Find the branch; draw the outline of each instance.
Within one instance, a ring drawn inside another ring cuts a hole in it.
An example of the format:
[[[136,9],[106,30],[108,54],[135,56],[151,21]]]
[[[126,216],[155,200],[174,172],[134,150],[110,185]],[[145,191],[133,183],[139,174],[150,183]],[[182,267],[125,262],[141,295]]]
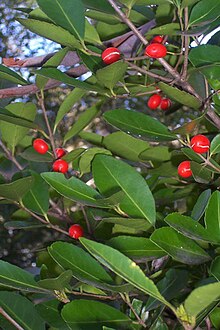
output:
[[[0,142],[0,146],[5,153],[6,157],[14,163],[21,172],[23,169],[23,168],[20,164],[16,159],[7,148],[2,141],[1,139]]]
[[[18,330],[24,330],[24,328],[19,325],[5,310],[1,307],[0,308],[0,314],[6,319]]]

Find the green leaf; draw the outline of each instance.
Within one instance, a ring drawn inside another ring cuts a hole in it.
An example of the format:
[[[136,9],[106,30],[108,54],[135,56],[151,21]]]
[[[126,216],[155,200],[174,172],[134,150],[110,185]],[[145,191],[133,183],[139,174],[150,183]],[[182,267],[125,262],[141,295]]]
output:
[[[111,90],[113,90],[114,87],[117,82],[123,78],[127,69],[128,65],[128,64],[122,61],[118,61],[114,63],[110,65],[109,65],[104,68],[97,70],[96,74],[97,80],[101,83],[106,87]]]
[[[83,131],[82,130],[79,134],[80,137],[85,140],[95,145],[102,146],[103,136],[92,132]]]
[[[212,243],[216,243],[216,239],[210,235],[208,231],[199,223],[191,218],[187,216],[182,215],[178,213],[171,213],[163,220],[167,223],[178,232],[182,233],[183,235],[193,239],[196,240],[200,240]]]
[[[115,326],[119,329],[123,329],[130,330],[131,319],[120,311],[106,304],[96,301],[79,299],[81,300],[76,300],[69,303],[64,306],[61,313],[63,318],[68,325],[69,329],[76,330],[76,329],[85,330],[102,330],[104,326]]]
[[[33,180],[33,184],[30,190],[23,196],[22,200],[24,205],[29,209],[37,213],[44,215],[46,215],[47,212],[49,208],[49,195],[48,186],[39,174],[33,172],[32,174]]]
[[[216,281],[220,281],[220,256],[217,256],[213,261],[211,265],[210,271],[211,275],[212,275],[218,280]]]
[[[59,26],[41,20],[31,19],[24,19],[21,18],[17,19],[21,24],[31,31],[39,35],[48,39],[56,42],[62,45],[67,46],[73,49],[82,49],[82,46],[78,40],[66,30]]]
[[[95,242],[96,241],[91,241],[85,238],[80,238],[80,241],[91,254],[101,263],[107,267],[128,282],[140,290],[153,297],[154,297],[166,305],[170,306],[169,305],[164,298],[159,292],[155,284],[147,277],[145,275],[138,265],[130,259],[117,250],[103,244]]]
[[[85,41],[89,43],[100,45],[102,45],[102,41],[101,41],[98,33],[94,25],[90,24],[88,20],[86,18],[85,23]]]
[[[93,147],[95,148],[90,148],[86,150],[80,158],[79,163],[79,168],[81,176],[82,176],[86,173],[92,172],[91,171],[91,164],[95,156],[95,155],[100,154],[112,155],[110,151],[103,148]]]
[[[56,299],[48,301],[36,305],[36,309],[39,314],[52,328],[51,330],[54,329],[58,330],[59,329],[66,330],[70,329],[68,327],[62,318],[60,314],[60,301]]]
[[[86,8],[92,9],[106,13],[115,14],[115,12],[111,5],[109,4],[107,0],[95,0],[97,1],[91,0],[82,0]]]
[[[211,155],[216,154],[220,152],[220,134],[219,134],[215,136],[211,142],[210,151],[210,156],[213,156]]]
[[[85,31],[85,23],[84,8],[83,3],[79,0],[36,0],[39,6],[46,14],[50,18],[59,26],[60,26],[68,31],[72,34],[78,39],[83,40]]]
[[[48,249],[51,256],[55,261],[57,263],[63,268],[67,270],[71,270],[73,277],[82,282],[102,288],[105,288],[109,286],[114,285],[114,283],[111,277],[98,262],[82,249],[72,244],[64,242],[54,242]]]
[[[107,218],[103,218],[102,221],[103,222],[107,223],[111,223],[125,227],[127,227],[133,229],[137,231],[145,231],[149,230],[152,226],[153,225],[145,220],[147,219],[137,219],[117,217],[111,217]]]
[[[173,228],[164,227],[156,230],[154,232],[151,236],[150,239],[174,259],[182,263],[189,265],[197,265],[206,262],[210,259],[209,255],[198,245],[195,242],[172,229]]]
[[[28,128],[22,127],[19,123],[19,119],[18,121],[18,125],[11,123],[0,122],[0,127],[2,138],[5,141],[12,151],[13,155],[14,154],[14,150],[18,143],[25,137],[29,130]],[[36,106],[32,103],[28,102],[28,103],[17,102],[9,105],[5,108],[12,114],[18,117],[25,122],[30,120],[31,125],[35,118],[36,114]]]
[[[220,282],[216,283],[213,283],[202,286],[195,289],[194,289],[186,299],[184,303],[184,305],[186,312],[190,315],[194,317],[196,317],[211,304],[215,301],[220,298]]]
[[[203,161],[198,154],[194,152],[191,148],[182,148],[181,150],[183,153],[184,154],[190,159],[198,163],[202,163]]]
[[[189,26],[198,25],[206,23],[210,23],[219,17],[220,8],[220,4],[218,0],[212,0],[212,3],[208,0],[200,0],[199,3],[194,6],[190,15],[189,20]]]
[[[210,45],[206,44],[208,45],[202,45],[191,49],[190,53],[189,54],[189,59],[192,64],[196,67],[200,67],[215,63],[220,63],[220,55],[219,53],[220,47],[214,45]]]
[[[29,221],[17,221],[19,220],[13,221],[8,221],[4,223],[4,227],[7,229],[15,230],[22,229],[29,229],[45,227],[45,224],[43,224],[38,221],[33,221],[29,219],[27,220]]]
[[[87,150],[84,148],[78,148],[74,150],[73,150],[65,155],[65,156],[62,157],[62,159],[66,160],[68,162],[74,161],[76,159]]]
[[[18,74],[7,67],[3,65],[0,64],[0,78],[5,79],[11,81],[16,84],[19,84],[24,85],[28,84],[28,82]]]
[[[115,132],[104,137],[103,139],[103,143],[106,148],[115,154],[123,158],[128,159],[134,161],[140,161],[139,156],[140,153],[149,148],[149,144],[145,141],[135,138],[123,132],[119,131],[120,132]]]
[[[5,288],[10,288],[27,292],[38,292],[47,293],[48,291],[42,288],[40,288],[32,275],[26,271],[16,266],[2,260],[0,260],[0,285]]]
[[[119,237],[114,237],[107,242],[107,244],[114,248],[118,250],[122,253],[131,258],[145,258],[150,259],[159,258],[165,255],[165,252],[150,240],[151,239],[141,237],[123,236],[117,236]],[[128,220],[128,224],[130,222],[129,218]]]
[[[165,24],[158,27],[156,27],[152,29],[148,32],[148,34],[153,35],[159,34],[160,35],[176,35],[177,31],[180,30],[180,26],[179,23],[167,23],[169,24]]]
[[[100,108],[102,104],[102,102],[99,102],[89,108],[79,116],[77,120],[66,134],[65,133],[64,139],[64,143],[65,143],[70,139],[76,135],[88,125],[90,124],[93,119],[97,116],[100,110]]]
[[[191,215],[191,216],[193,219],[198,221],[203,215],[207,206],[209,198],[210,198],[211,194],[211,189],[207,189],[202,192],[193,208]]]
[[[26,178],[22,178],[10,183],[4,184],[0,184],[0,196],[4,198],[16,201],[22,200],[21,199],[30,189],[33,183],[33,178],[31,177],[24,177]]]
[[[129,110],[124,110],[116,109],[118,110],[113,110],[105,112],[103,116],[106,121],[117,128],[128,133],[137,135],[141,138],[142,136],[150,138],[151,140],[160,141],[170,141],[176,139],[176,135],[172,134],[166,127],[157,120],[147,115],[142,113]]]
[[[169,97],[175,101],[182,104],[194,109],[199,109],[200,105],[201,107],[201,102],[195,97],[188,93],[184,91],[182,91],[177,88],[171,86],[162,82],[159,82],[158,84],[160,89]]]
[[[44,162],[42,163],[48,162],[52,162],[53,160],[53,159],[52,155],[48,153],[44,154],[40,154],[36,152],[36,151],[33,147],[29,147],[26,149],[21,153],[18,155],[25,159],[32,162]]]
[[[13,113],[5,109],[0,109],[0,120],[5,122],[7,123],[14,124],[14,125],[23,127],[31,129],[40,130],[40,128],[35,124],[31,121],[27,120],[12,114]],[[2,122],[2,128],[4,124]]]
[[[69,284],[72,277],[72,272],[71,270],[67,270],[62,273],[56,278],[49,278],[38,281],[38,285],[44,288],[51,290],[57,290],[61,291],[69,287]]]
[[[193,161],[192,161],[190,166],[193,174],[193,176],[196,182],[203,183],[207,184],[208,183],[211,181],[212,177],[212,172],[208,169],[202,164],[199,164]]]
[[[91,84],[84,81],[81,81],[74,78],[70,77],[64,73],[57,69],[53,68],[43,68],[39,70],[38,69],[37,74],[57,80],[62,82],[68,85],[80,88],[84,90],[91,91],[99,92],[101,93],[105,93],[105,90],[95,84]]]
[[[101,197],[99,193],[95,190],[82,181],[74,177],[69,178],[71,179],[66,179],[64,175],[61,173],[53,173],[47,172],[49,173],[43,173],[41,174],[44,180],[54,189],[60,194],[67,198],[71,200],[80,202],[81,203],[86,205],[97,206],[99,200],[96,199],[101,199]]]
[[[208,205],[206,209],[205,216],[205,222],[207,230],[210,236],[211,237],[215,240],[217,240],[220,244],[220,192],[216,190],[211,196],[209,200]]]
[[[25,330],[45,330],[45,323],[44,321],[37,312],[33,303],[25,297],[15,293],[11,292],[4,291],[0,291],[0,305],[3,309],[13,320],[17,322],[17,324]]]
[[[169,152],[169,147],[165,146],[156,146],[145,150],[139,154],[139,158],[144,161],[154,161],[163,162],[167,161],[171,159],[171,152]]]
[[[84,96],[85,92],[85,91],[79,88],[74,88],[67,96],[65,99],[62,103],[57,113],[57,114],[54,126],[54,133],[58,125],[65,115],[67,113],[71,110],[75,103],[77,102]]]
[[[127,164],[110,156],[102,155],[97,155],[94,159],[92,166],[93,175],[95,183],[98,188],[103,194],[108,196],[113,193],[119,188],[125,193],[125,196],[119,206],[120,206],[121,210],[127,213],[132,217],[142,218],[146,218],[151,224],[155,224],[155,203],[151,192],[146,182],[140,174],[133,168]]]
[[[42,67],[58,67],[61,63],[62,61],[65,57],[69,50],[69,49],[67,46],[66,48],[62,48],[51,57],[44,63]],[[37,86],[40,90],[43,89],[48,81],[48,79],[42,76],[40,76],[36,75],[36,80],[35,82]]]

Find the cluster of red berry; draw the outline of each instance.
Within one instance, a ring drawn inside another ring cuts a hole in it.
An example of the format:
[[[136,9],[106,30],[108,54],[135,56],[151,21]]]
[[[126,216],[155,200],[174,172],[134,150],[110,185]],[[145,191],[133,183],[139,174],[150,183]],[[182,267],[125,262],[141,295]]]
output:
[[[150,44],[146,47],[145,51],[145,55],[152,58],[161,58],[166,56],[167,52],[166,46],[164,45],[163,44],[163,37],[158,35],[159,36],[156,36],[152,39]],[[102,59],[104,63],[108,65],[113,63],[119,60],[121,56],[121,54],[118,48],[114,47],[109,47],[103,51],[102,54]]]
[[[67,151],[62,148],[58,148],[54,151],[56,151],[56,155],[57,159],[54,162],[52,167],[54,172],[58,172],[65,173],[68,171],[68,164],[65,160],[61,159],[66,153],[66,152]],[[49,150],[49,146],[48,145],[43,139],[38,138],[33,141],[33,147],[37,152],[41,154],[45,154]],[[76,224],[73,225],[69,227],[69,236],[76,239],[83,236],[83,229],[80,225]]]
[[[195,153],[202,154],[208,152],[208,151],[210,147],[210,142],[208,138],[206,136],[202,135],[197,135],[193,137],[190,142],[190,146]],[[184,161],[180,163],[178,167],[178,175],[184,178],[188,178],[192,176],[191,163],[190,161]]]
[[[163,98],[158,94],[154,94],[148,99],[148,103],[147,104],[150,109],[154,110],[159,108],[160,109],[165,111],[169,109],[171,105],[171,102],[169,98]]]

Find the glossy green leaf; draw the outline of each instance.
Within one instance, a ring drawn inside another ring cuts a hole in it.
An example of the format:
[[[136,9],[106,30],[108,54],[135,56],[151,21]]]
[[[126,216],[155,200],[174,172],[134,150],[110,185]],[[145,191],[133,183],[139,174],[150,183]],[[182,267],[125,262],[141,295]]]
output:
[[[67,270],[59,275],[57,278],[48,278],[38,281],[38,285],[44,288],[51,290],[64,290],[64,289],[69,287],[70,286],[69,284],[72,277],[72,272],[71,270]]]
[[[32,121],[24,119],[24,118],[19,117],[15,115],[11,112],[6,109],[0,109],[0,120],[5,122],[7,123],[14,124],[14,125],[23,127],[31,129],[40,130],[40,128],[35,124]],[[4,124],[2,123],[1,125],[3,126]]]
[[[220,298],[220,282],[216,282],[218,283],[213,283],[202,286],[197,288],[192,291],[186,299],[184,303],[184,305],[186,312],[190,315],[195,317],[197,316],[205,309],[211,304],[215,301]]]
[[[120,61],[118,61],[114,63],[103,68],[98,70],[96,73],[97,80],[101,82],[104,86],[111,90],[112,90],[117,82],[123,78],[127,69],[128,65],[127,63]]]
[[[193,219],[198,221],[203,215],[207,206],[209,198],[210,198],[211,194],[211,189],[207,189],[202,192],[193,208],[191,215],[191,216]]]
[[[220,57],[219,53],[220,47],[214,45],[210,45],[206,44],[208,45],[202,45],[191,49],[190,53],[189,54],[189,59],[192,64],[197,67],[207,66],[207,65],[215,63],[220,63]]]
[[[60,26],[68,31],[72,34],[78,39],[83,40],[85,31],[85,23],[84,8],[83,3],[79,0],[36,0],[39,6],[46,14],[50,18],[59,26]]]
[[[96,301],[79,299],[81,300],[76,300],[69,303],[64,306],[61,313],[63,318],[68,325],[69,329],[76,330],[76,329],[85,330],[102,330],[104,326],[116,326],[118,330],[123,329],[129,330],[130,328],[131,321],[128,317],[120,311],[106,304]]]
[[[140,153],[149,148],[149,144],[145,141],[135,138],[123,132],[119,131],[120,132],[115,132],[104,137],[103,139],[103,143],[106,148],[115,154],[123,158],[128,159],[134,161],[140,161],[139,156]]]
[[[137,231],[145,231],[149,230],[152,226],[153,225],[145,220],[147,219],[134,219],[130,218],[114,217],[110,217],[108,218],[104,218],[103,217],[102,222],[109,223],[111,223],[125,227],[131,228]]]
[[[160,89],[169,97],[175,101],[182,104],[194,109],[199,109],[199,108],[201,105],[200,101],[197,98],[190,94],[175,87],[173,87],[169,85],[162,82],[159,82],[158,84]]]
[[[102,155],[97,155],[94,159],[92,166],[92,170],[95,183],[101,193],[108,196],[113,193],[120,188],[125,194],[125,196],[119,206],[120,206],[121,210],[127,213],[132,217],[142,218],[146,218],[151,224],[155,224],[155,205],[153,197],[151,192],[146,182],[143,178],[135,169],[131,167],[127,164],[110,156]]]
[[[210,271],[211,275],[212,275],[218,280],[216,281],[220,281],[220,256],[217,256],[213,261],[211,265]]]
[[[81,51],[78,51],[79,56],[84,65],[88,68],[90,72],[96,73],[96,72],[99,68],[103,68],[103,62],[101,57],[95,56],[89,54],[89,55]],[[101,55],[100,49],[96,48],[93,50]]]
[[[123,236],[117,236],[119,237],[114,237],[110,239],[107,243],[113,248],[118,250],[122,253],[131,258],[145,258],[150,259],[159,258],[165,255],[165,252],[155,244],[149,239],[141,237]]]
[[[202,164],[199,164],[193,161],[192,161],[190,166],[193,174],[193,176],[196,182],[201,183],[209,183],[211,181],[212,177],[212,172],[208,169]]]
[[[194,152],[191,148],[182,148],[181,150],[189,159],[194,161],[198,163],[202,163],[203,161],[198,154]]]
[[[16,266],[2,260],[0,260],[0,285],[5,288],[10,288],[28,292],[48,292],[44,289],[39,287],[37,283],[34,279],[33,275],[22,269]]]
[[[214,329],[219,329],[220,327],[220,307],[216,307],[209,315],[209,317],[213,326],[216,328]]]
[[[67,270],[71,270],[73,277],[77,278],[78,280],[88,284],[97,286],[101,288],[106,288],[107,285],[115,285],[111,277],[98,262],[82,249],[72,244],[64,242],[54,242],[48,249],[51,256],[61,267]]]
[[[92,132],[83,131],[82,130],[79,134],[80,137],[85,140],[95,145],[102,146],[103,136]]]
[[[43,67],[58,67],[61,63],[62,61],[65,57],[69,50],[67,46],[66,48],[62,48],[46,61],[42,66]],[[36,80],[35,82],[37,86],[40,90],[44,89],[45,86],[49,79],[45,78],[46,77],[36,75]]]
[[[180,26],[179,23],[168,23],[154,28],[149,31],[148,34],[153,35],[159,34],[160,35],[176,35],[177,31],[180,30]],[[164,5],[164,2],[163,3]]]
[[[25,297],[20,295],[16,293],[5,291],[0,291],[0,305],[3,309],[22,329],[27,330],[45,330],[45,323],[44,321],[37,312],[33,303]]]
[[[174,259],[182,263],[189,265],[197,265],[206,262],[210,259],[209,255],[198,245],[195,242],[172,229],[173,228],[164,227],[156,230],[154,232],[151,236],[150,239],[163,250]]]
[[[183,235],[193,239],[196,240],[200,240],[212,243],[216,243],[216,239],[210,235],[208,231],[199,223],[191,218],[187,216],[182,215],[178,213],[171,213],[163,220],[167,223],[178,232],[182,233]]]
[[[210,151],[210,155],[213,156],[211,155],[216,154],[220,152],[220,134],[219,134],[215,136],[211,142]]]
[[[86,18],[85,23],[85,41],[89,43],[100,45],[102,45],[102,41],[101,41],[98,33],[94,25],[90,24],[88,20]]]
[[[64,139],[64,143],[76,135],[88,125],[90,124],[93,119],[97,116],[100,110],[100,108],[102,104],[103,103],[99,102],[94,105],[78,116],[77,120],[66,134],[65,133]]]
[[[105,112],[103,116],[106,121],[117,128],[128,133],[134,134],[140,137],[147,137],[152,140],[159,141],[168,141],[176,139],[176,135],[172,134],[167,128],[167,127],[162,124],[157,120],[145,114],[138,112],[130,110],[124,110],[116,109],[118,110],[113,110]]]
[[[69,32],[61,27],[51,23],[46,22],[41,20],[31,19],[26,19],[21,18],[17,19],[21,24],[31,31],[37,34],[50,40],[52,40],[62,45],[67,46],[71,48],[82,49],[82,46],[78,40]]]
[[[53,162],[53,158],[51,154],[47,153],[45,154],[41,154],[37,153],[35,149],[33,147],[29,147],[26,149],[20,154],[18,155],[25,159],[32,162],[41,162],[45,163],[50,162],[52,163]]]
[[[207,23],[205,22],[209,23],[213,21],[217,18],[219,17],[220,8],[220,4],[218,0],[212,0],[212,2],[211,2],[208,0],[202,0],[198,2],[193,8],[189,18],[189,26],[197,25]]]
[[[56,299],[48,301],[36,305],[36,309],[39,314],[47,323],[48,324],[55,329],[59,329],[66,330],[70,329],[68,327],[62,318],[60,314],[60,301]]]
[[[19,119],[18,121],[18,125],[14,125],[13,123],[0,122],[0,127],[2,138],[7,144],[8,146],[12,151],[13,154],[14,150],[18,143],[25,137],[29,130],[28,128],[22,127],[19,123]],[[9,105],[6,108],[11,114],[16,116],[20,118],[21,120],[28,121],[29,121],[31,125],[35,118],[36,114],[36,106],[32,103],[28,102],[28,103],[17,102]]]
[[[57,113],[57,114],[54,126],[54,131],[55,131],[58,125],[63,118],[72,108],[76,102],[77,102],[84,96],[85,92],[85,91],[79,88],[74,88],[67,96],[61,105]]]
[[[76,159],[86,151],[86,149],[84,148],[79,148],[75,149],[68,153],[64,156],[61,158],[67,161],[68,162],[74,161]]]
[[[103,244],[92,241],[85,238],[80,238],[80,241],[85,247],[96,259],[125,280],[140,290],[154,297],[166,305],[170,305],[166,301],[160,294],[156,286],[149,278],[145,276],[143,272],[137,264],[117,250]]]
[[[39,70],[38,69],[37,73],[46,77],[60,81],[68,85],[80,88],[84,90],[91,91],[99,92],[102,93],[106,91],[95,84],[91,84],[87,82],[78,80],[78,79],[70,77],[64,73],[57,69],[53,68],[44,68]]]
[[[26,178],[22,178],[10,183],[4,184],[0,184],[0,196],[7,199],[17,201],[21,200],[22,197],[30,190],[33,183],[33,178],[31,177],[24,177]]]
[[[170,268],[166,273],[163,279],[158,282],[157,286],[159,290],[164,297],[169,301],[172,299],[176,299],[182,290],[184,290],[187,285],[187,283],[189,279],[189,275],[187,271],[185,270]],[[155,310],[160,304],[158,301],[151,297],[147,300],[145,307],[147,311]]]
[[[87,9],[88,8],[96,10],[103,12],[114,14],[115,12],[114,10],[107,0],[96,0],[94,3],[94,0],[82,0],[82,1]]]
[[[220,243],[220,215],[219,217],[220,211],[220,192],[218,191],[214,191],[209,200],[208,205],[206,209],[205,216],[205,222],[207,230],[210,236],[211,237],[216,240]]]
[[[163,162],[167,161],[171,159],[171,152],[169,152],[169,147],[165,146],[154,146],[156,147],[152,147],[146,150],[145,150],[139,154],[139,158],[144,161],[154,161]]]
[[[29,219],[28,221],[8,221],[4,223],[4,227],[7,229],[13,230],[24,229],[29,229],[45,227],[45,224],[40,223],[42,222],[33,221]]]
[[[64,175],[61,173],[51,173],[47,172],[49,173],[43,173],[41,174],[45,181],[54,189],[60,194],[69,199],[75,201],[77,201],[83,204],[88,205],[95,206],[99,206],[99,199],[101,199],[101,197],[99,193],[95,190],[82,181],[78,179],[75,177],[71,177],[70,179],[66,179]]]
[[[49,193],[48,186],[44,180],[42,179],[40,175],[34,172],[32,174],[33,179],[33,183],[31,189],[23,196],[22,201],[25,206],[29,209],[37,213],[41,214],[46,215],[47,212],[49,208]]]
[[[110,151],[103,148],[93,147],[95,148],[90,148],[86,150],[80,158],[79,163],[79,168],[81,176],[82,176],[86,173],[92,172],[91,171],[91,164],[95,156],[95,155],[100,154],[112,155]]]
[[[12,70],[5,66],[0,64],[0,77],[1,79],[5,79],[10,81],[16,84],[18,84],[25,85],[29,83],[22,77],[18,74]]]

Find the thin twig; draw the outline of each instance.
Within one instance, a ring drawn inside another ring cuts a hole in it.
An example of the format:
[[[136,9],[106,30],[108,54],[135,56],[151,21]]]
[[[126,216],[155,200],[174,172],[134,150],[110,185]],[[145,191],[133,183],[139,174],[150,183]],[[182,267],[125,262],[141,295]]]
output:
[[[120,17],[124,23],[130,27],[130,28],[134,33],[142,42],[145,46],[149,43],[148,42],[135,26],[127,17],[115,3],[114,0],[107,0],[111,5]]]
[[[134,314],[139,324],[145,328],[147,328],[146,324],[145,323],[139,316],[133,306],[129,300],[129,297],[126,298],[122,293],[121,296],[123,300],[129,307]]]
[[[2,141],[1,139],[0,141],[0,146],[3,150],[5,153],[6,157],[14,163],[21,172],[23,169],[23,168],[16,159],[7,148]]]
[[[129,62],[128,64],[129,66],[130,67],[141,73],[146,74],[144,75],[148,75],[156,79],[166,82],[171,82],[172,80],[171,78],[167,78],[151,72],[139,67],[138,66],[134,64]]]
[[[46,125],[48,130],[50,141],[52,148],[55,159],[56,157],[56,149],[54,139],[53,133],[51,128],[50,125],[47,115],[47,114],[44,102],[44,95],[42,90],[39,96],[38,94],[38,100],[42,110]]]
[[[0,308],[0,314],[6,319],[18,330],[24,330],[24,328],[19,325],[5,310],[1,307]]]
[[[188,63],[189,45],[189,36],[186,35],[182,38],[184,38],[184,49],[185,47],[184,55],[184,59],[182,71],[182,79],[185,80],[186,80],[187,74]],[[185,31],[187,31],[188,27],[188,8],[187,6],[184,10],[184,17]]]
[[[82,204],[80,207],[82,211],[84,218],[86,222],[88,232],[90,236],[93,236],[93,232],[88,218],[84,207]]]

